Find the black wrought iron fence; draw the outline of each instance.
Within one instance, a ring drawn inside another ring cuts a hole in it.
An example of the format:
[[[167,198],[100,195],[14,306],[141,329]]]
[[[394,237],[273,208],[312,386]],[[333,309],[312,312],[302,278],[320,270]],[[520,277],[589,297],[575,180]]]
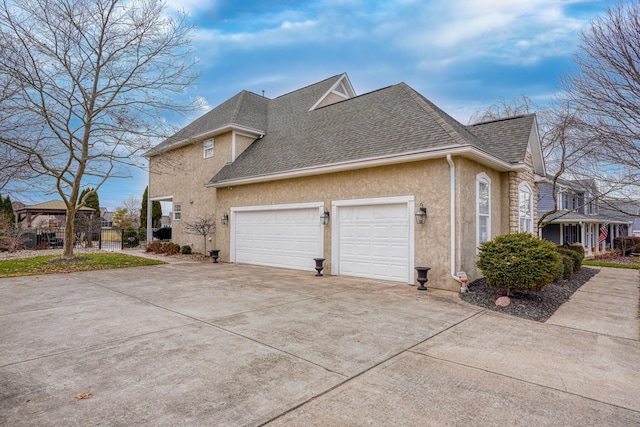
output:
[[[137,247],[140,245],[140,239],[144,240],[146,236],[146,231],[129,228],[125,229],[99,229],[75,228],[73,246],[78,249],[93,248],[111,251]],[[65,240],[65,228],[39,228],[26,230],[20,234],[26,249],[38,250],[43,249],[52,249],[63,248]]]
[[[146,241],[146,228],[135,229],[130,227],[125,229],[101,229],[76,227],[74,231],[73,242],[74,248],[78,249],[93,248],[111,251],[140,247],[140,242]],[[22,240],[25,249],[37,250],[44,249],[56,249],[63,248],[65,240],[65,230],[62,226],[55,228],[47,228],[29,229],[21,231],[18,238]]]

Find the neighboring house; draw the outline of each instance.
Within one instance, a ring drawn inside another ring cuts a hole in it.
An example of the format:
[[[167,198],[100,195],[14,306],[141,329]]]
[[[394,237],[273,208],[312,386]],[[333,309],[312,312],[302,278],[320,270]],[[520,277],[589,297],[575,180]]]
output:
[[[66,211],[66,206],[62,200],[52,200],[34,205],[23,205],[15,211],[18,223],[23,228],[37,228],[60,227],[65,225]],[[95,208],[82,207],[76,214],[77,219],[79,215],[83,215],[88,219],[92,219]]]
[[[101,214],[100,218],[101,220],[101,227],[104,228],[113,228],[113,217],[115,212],[109,212],[107,207],[102,207],[100,208]]]
[[[202,251],[200,240],[183,232],[183,222],[215,213],[217,228],[213,241],[223,261],[314,271],[314,258],[325,258],[325,273],[415,283],[415,266],[430,266],[428,286],[459,291],[460,285],[456,273],[464,270],[471,281],[481,276],[475,264],[478,244],[500,234],[522,230],[536,233],[536,178],[546,176],[535,116],[529,115],[470,126],[462,125],[406,84],[402,83],[357,96],[346,74],[341,74],[273,99],[243,91],[218,106],[145,154],[149,159],[149,200],[172,201],[173,241],[182,245],[194,242],[196,251]],[[417,223],[424,212],[427,220],[422,224]]]
[[[598,191],[595,180],[569,180],[557,179],[555,188],[557,207],[556,212],[551,212],[555,209],[553,196],[554,188],[552,179],[548,177],[538,183],[539,196],[538,207],[538,217],[542,219],[541,236],[559,245],[579,243],[583,245],[587,256],[592,256],[605,252],[615,237],[630,235],[630,227],[634,220],[632,216],[621,212],[622,208],[617,206],[616,202],[602,197]]]

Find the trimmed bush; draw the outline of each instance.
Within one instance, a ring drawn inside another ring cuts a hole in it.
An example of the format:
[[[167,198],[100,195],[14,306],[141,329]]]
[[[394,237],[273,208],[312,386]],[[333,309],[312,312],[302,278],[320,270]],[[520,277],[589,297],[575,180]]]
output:
[[[525,232],[497,236],[491,241],[485,242],[480,245],[477,266],[485,276],[490,287],[507,289],[509,293],[513,290],[533,290],[538,291],[555,279],[562,267],[562,260],[554,244]]]
[[[565,280],[569,280],[573,276],[575,267],[575,259],[570,256],[566,254],[561,254],[563,266],[561,278]]]
[[[184,254],[192,254],[192,250],[191,246],[187,245],[186,245],[181,248],[181,253]]]
[[[164,253],[168,255],[174,255],[180,253],[180,249],[181,249],[180,245],[177,244],[172,242],[168,242],[163,244],[163,253]]]
[[[163,244],[160,242],[153,242],[149,244],[148,244],[146,248],[146,252],[161,253],[162,247]]]
[[[573,262],[572,269],[572,273],[579,272],[583,258],[578,251],[573,250],[569,248],[560,246],[562,247],[557,247],[558,252],[562,255],[570,256]]]
[[[140,227],[137,234],[139,241],[146,241],[147,239],[147,231],[146,227]]]
[[[123,246],[126,248],[131,248],[138,247],[139,245],[138,233],[137,232],[133,227],[128,227],[124,229],[123,238]]]
[[[146,252],[151,252],[159,254],[173,255],[177,254],[181,252],[181,248],[178,244],[170,242],[164,242],[166,243],[158,242],[153,242],[146,246]]]
[[[555,276],[553,282],[558,282],[563,279],[566,268],[566,267],[564,264],[564,260],[563,258],[563,263],[561,264],[561,268],[557,271]]]
[[[585,251],[584,247],[580,244],[572,244],[567,246],[567,248],[573,251],[574,251],[580,255],[580,261],[584,260],[585,256]]]

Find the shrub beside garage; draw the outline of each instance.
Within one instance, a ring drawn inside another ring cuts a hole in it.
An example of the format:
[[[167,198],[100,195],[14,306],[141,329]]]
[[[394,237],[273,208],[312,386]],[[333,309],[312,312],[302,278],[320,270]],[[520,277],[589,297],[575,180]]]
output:
[[[557,247],[551,242],[544,240],[529,233],[522,232],[518,233],[501,235],[480,245],[477,265],[484,275],[489,287],[507,289],[508,295],[514,290],[529,290],[538,291],[548,284],[557,280],[571,278],[575,272],[579,271],[584,257],[584,249],[579,245],[572,245],[568,247]]]

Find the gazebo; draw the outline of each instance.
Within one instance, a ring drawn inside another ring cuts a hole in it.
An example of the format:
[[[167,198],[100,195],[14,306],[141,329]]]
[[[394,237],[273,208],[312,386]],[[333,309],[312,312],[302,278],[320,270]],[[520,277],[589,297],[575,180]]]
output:
[[[64,224],[64,220],[66,216],[66,207],[63,201],[59,200],[52,200],[42,203],[21,207],[16,210],[17,221],[25,228],[43,228],[56,227]],[[76,215],[84,215],[89,220],[93,218],[95,209],[87,207],[82,207]],[[34,224],[37,218],[41,218],[35,227]]]

